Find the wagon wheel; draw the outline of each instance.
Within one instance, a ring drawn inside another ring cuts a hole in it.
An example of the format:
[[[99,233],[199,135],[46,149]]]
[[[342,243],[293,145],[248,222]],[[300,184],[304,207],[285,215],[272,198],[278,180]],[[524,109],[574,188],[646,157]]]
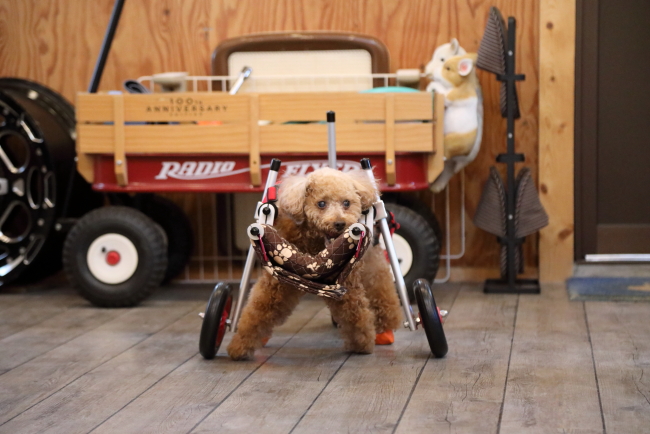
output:
[[[393,212],[396,220],[400,226],[393,235],[393,242],[409,296],[412,300],[413,294],[413,285],[419,277],[430,281],[434,280],[439,267],[440,253],[440,245],[434,230],[424,217],[410,209],[400,205],[391,203],[386,205],[387,210]]]
[[[143,199],[141,211],[161,226],[167,236],[168,245],[167,251],[168,261],[167,269],[162,283],[167,283],[184,270],[186,265],[189,260],[193,250],[193,233],[190,221],[187,216],[179,206],[170,200],[157,195],[151,195]]]
[[[438,219],[427,203],[423,200],[416,196],[415,192],[400,192],[396,193],[388,193],[381,195],[384,201],[389,207],[391,203],[403,206],[412,210],[424,218],[432,228],[437,239],[439,246],[443,246],[444,236]]]
[[[79,291],[81,295],[97,306],[106,307],[118,307],[135,305],[151,294],[161,284],[167,265],[166,244],[163,230],[154,222],[139,211],[127,207],[109,206],[92,211],[79,220],[69,233],[66,239],[63,252],[64,267],[69,280]]]
[[[215,357],[222,342],[227,328],[227,322],[232,306],[232,302],[231,287],[225,283],[219,283],[215,287],[207,304],[200,335],[199,349],[202,356],[206,359],[210,360]]]
[[[414,290],[419,310],[420,320],[427,337],[431,351],[436,358],[442,358],[448,353],[448,347],[445,334],[442,325],[442,318],[433,296],[428,282],[422,279],[418,279],[414,284],[413,290]]]

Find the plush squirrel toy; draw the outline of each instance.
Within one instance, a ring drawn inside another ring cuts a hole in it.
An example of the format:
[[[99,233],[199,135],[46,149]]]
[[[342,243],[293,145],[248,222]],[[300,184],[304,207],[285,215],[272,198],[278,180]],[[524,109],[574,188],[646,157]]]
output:
[[[444,96],[445,100],[444,131],[444,150],[445,162],[443,171],[431,186],[432,191],[438,192],[443,190],[452,176],[474,160],[480,148],[482,132],[483,113],[481,89],[476,76],[476,63],[477,55],[472,53],[468,54],[458,44],[455,38],[450,43],[444,44],[436,49],[432,58],[426,68],[426,72],[434,79],[426,89]]]
[[[437,47],[434,52],[431,61],[425,66],[425,72],[432,80],[427,87],[426,91],[434,91],[444,93],[448,90],[442,79],[442,70],[444,62],[450,58],[459,55],[463,55],[467,53],[459,44],[457,39],[453,38],[450,42]]]
[[[445,95],[444,136],[444,148],[445,158],[448,159],[459,156],[465,156],[470,153],[475,143],[478,130],[478,121],[477,114],[478,102],[477,83],[475,69],[477,55],[473,53],[452,57],[444,62],[442,72],[442,79],[451,84],[451,88]]]

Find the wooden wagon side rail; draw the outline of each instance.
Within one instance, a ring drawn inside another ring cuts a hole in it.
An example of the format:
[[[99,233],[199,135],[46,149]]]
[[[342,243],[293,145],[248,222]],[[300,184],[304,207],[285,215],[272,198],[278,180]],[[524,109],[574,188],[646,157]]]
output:
[[[252,185],[261,185],[260,154],[307,153],[327,153],[327,127],[324,121],[326,111],[333,110],[337,112],[337,152],[384,152],[388,185],[395,184],[395,153],[412,152],[429,154],[428,179],[431,183],[442,169],[442,156],[436,149],[436,143],[442,143],[442,125],[443,101],[429,93],[377,94],[346,93],[309,93],[228,95],[219,93],[186,93],[135,95],[79,94],[77,100],[77,137],[78,170],[90,182],[94,182],[93,156],[110,154],[114,156],[115,173],[119,185],[125,186],[128,182],[127,156],[141,154],[248,154]]]

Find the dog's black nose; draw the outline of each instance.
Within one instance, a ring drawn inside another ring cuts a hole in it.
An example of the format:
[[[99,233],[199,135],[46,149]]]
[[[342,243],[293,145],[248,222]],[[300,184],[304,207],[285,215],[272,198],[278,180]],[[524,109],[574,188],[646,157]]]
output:
[[[339,221],[341,222],[336,222],[335,221],[334,226],[337,231],[342,231],[345,227],[345,222]]]

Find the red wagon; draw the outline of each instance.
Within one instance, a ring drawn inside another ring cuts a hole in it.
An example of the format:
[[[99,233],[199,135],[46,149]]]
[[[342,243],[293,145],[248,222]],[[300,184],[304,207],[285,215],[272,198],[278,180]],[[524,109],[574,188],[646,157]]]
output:
[[[436,143],[441,143],[442,125],[437,121],[445,110],[441,100],[426,92],[386,93],[332,92],[245,94],[231,95],[224,92],[186,92],[129,95],[115,94],[79,94],[77,101],[77,144],[78,170],[96,191],[117,193],[188,192],[242,192],[261,191],[271,157],[280,156],[284,163],[281,176],[305,173],[327,165],[327,127],[323,121],[327,110],[336,110],[338,119],[338,165],[343,170],[357,170],[359,159],[371,156],[376,165],[375,172],[383,192],[410,192],[426,189],[442,170],[442,157],[436,151]],[[132,209],[106,207],[88,214],[75,225],[68,236],[63,256],[70,275],[86,297],[99,305],[120,305],[137,303],[159,284],[164,274],[166,258],[158,252],[165,242],[164,231],[143,229],[147,222]],[[440,245],[430,219],[398,204],[389,204],[403,225],[398,232],[398,248],[410,250],[405,274],[408,282],[409,275],[434,279]]]

